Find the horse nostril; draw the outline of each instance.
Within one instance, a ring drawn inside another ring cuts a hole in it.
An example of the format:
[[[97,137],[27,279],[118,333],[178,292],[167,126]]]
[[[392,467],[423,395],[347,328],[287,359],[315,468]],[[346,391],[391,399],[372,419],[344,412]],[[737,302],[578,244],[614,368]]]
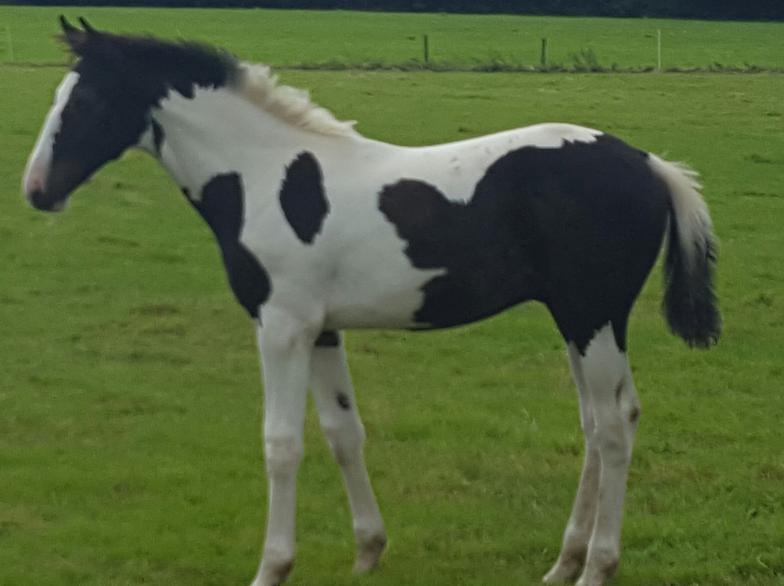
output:
[[[32,200],[36,195],[36,193],[42,192],[44,186],[43,181],[36,178],[27,178],[23,184],[23,190],[29,200]]]
[[[64,207],[64,201],[59,201],[56,199],[47,197],[45,193],[40,189],[36,189],[29,194],[28,199],[31,205],[36,209],[42,211],[54,212],[55,211],[61,211]]]
[[[27,197],[30,203],[35,207],[39,206],[43,200],[43,192],[39,189],[33,189],[32,191],[28,191]]]

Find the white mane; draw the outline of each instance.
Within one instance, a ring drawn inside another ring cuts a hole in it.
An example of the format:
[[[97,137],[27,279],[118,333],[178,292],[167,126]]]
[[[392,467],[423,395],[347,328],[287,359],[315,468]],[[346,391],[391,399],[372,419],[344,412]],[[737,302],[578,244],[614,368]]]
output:
[[[253,103],[290,124],[318,134],[344,136],[358,136],[354,128],[355,121],[340,121],[328,110],[313,103],[307,91],[284,85],[279,85],[277,76],[273,74],[268,66],[242,62],[240,66],[242,74],[239,90]]]

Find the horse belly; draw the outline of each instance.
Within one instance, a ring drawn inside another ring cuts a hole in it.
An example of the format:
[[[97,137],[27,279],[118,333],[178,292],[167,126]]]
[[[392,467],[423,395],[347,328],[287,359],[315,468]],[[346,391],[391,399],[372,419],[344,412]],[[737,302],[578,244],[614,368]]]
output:
[[[361,288],[347,293],[343,293],[329,303],[325,315],[325,328],[330,329],[362,329],[369,328],[392,329],[407,329],[417,326],[415,318],[416,311],[422,306],[424,296],[421,290],[417,288],[404,289],[396,288],[384,291],[371,291]]]
[[[364,246],[358,246],[338,264],[328,280],[325,314],[326,327],[337,329],[350,328],[410,328],[416,325],[415,314],[424,303],[425,295],[423,289],[426,284],[443,273],[443,269],[435,267],[424,269],[414,267],[398,247],[384,246],[380,239],[365,241]]]
[[[470,274],[448,274],[432,279],[424,288],[425,298],[422,305],[415,314],[416,329],[437,329],[463,325],[487,318],[525,301],[537,298],[536,275],[516,267],[510,267],[508,272],[497,267],[493,271],[480,270]]]

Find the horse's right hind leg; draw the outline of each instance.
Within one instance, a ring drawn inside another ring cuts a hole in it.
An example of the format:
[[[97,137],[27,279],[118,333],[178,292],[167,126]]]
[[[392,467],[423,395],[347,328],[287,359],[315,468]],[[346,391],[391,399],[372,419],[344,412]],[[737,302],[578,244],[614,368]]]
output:
[[[622,518],[628,471],[640,413],[639,403],[625,350],[619,348],[611,327],[608,325],[595,333],[581,359],[582,370],[591,397],[595,424],[593,437],[599,452],[601,465],[595,523],[588,547],[584,569],[576,586],[601,586],[614,575],[620,558]]]
[[[585,439],[585,453],[582,474],[570,517],[564,533],[561,551],[557,561],[543,579],[546,584],[555,584],[576,578],[584,564],[588,546],[594,524],[598,495],[600,464],[599,452],[593,437],[595,423],[591,398],[583,374],[579,351],[574,344],[570,342],[568,349],[571,370],[579,395],[581,425]]]
[[[626,481],[639,414],[639,406],[625,350],[619,346],[612,327],[608,324],[595,332],[582,353],[570,352],[575,379],[581,394],[581,409],[586,439],[586,456],[585,465],[573,512],[564,537],[564,547],[557,563],[544,580],[553,583],[572,578],[584,560],[583,569],[576,586],[602,586],[615,573],[620,555],[620,539],[624,496],[626,491]]]

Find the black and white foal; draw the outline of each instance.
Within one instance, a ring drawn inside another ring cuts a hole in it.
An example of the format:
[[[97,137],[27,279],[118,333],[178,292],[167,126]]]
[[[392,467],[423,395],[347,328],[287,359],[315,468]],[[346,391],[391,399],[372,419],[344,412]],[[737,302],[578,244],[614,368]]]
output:
[[[43,210],[61,210],[69,194],[95,171],[131,147],[141,147],[160,161],[214,232],[234,294],[257,324],[265,387],[264,441],[269,484],[269,512],[264,557],[253,586],[271,586],[283,582],[291,569],[295,550],[295,479],[303,450],[303,426],[307,389],[312,389],[323,428],[345,478],[358,548],[357,570],[368,570],[377,564],[386,543],[384,526],[363,461],[364,430],[358,414],[339,330],[350,328],[438,329],[482,319],[529,299],[547,305],[567,345],[573,376],[577,386],[586,445],[584,468],[558,560],[544,579],[549,584],[580,576],[579,586],[601,586],[617,567],[626,479],[640,410],[626,352],[627,318],[668,233],[665,310],[670,327],[691,345],[708,346],[718,340],[720,321],[711,282],[715,256],[710,217],[690,171],[633,148],[600,131],[564,124],[542,124],[455,143],[410,149],[369,140],[309,101],[305,93],[279,85],[266,67],[241,63],[222,52],[198,45],[112,35],[90,28],[78,29],[63,21],[64,38],[79,60],[61,83],[27,167],[23,186],[32,205]]]

